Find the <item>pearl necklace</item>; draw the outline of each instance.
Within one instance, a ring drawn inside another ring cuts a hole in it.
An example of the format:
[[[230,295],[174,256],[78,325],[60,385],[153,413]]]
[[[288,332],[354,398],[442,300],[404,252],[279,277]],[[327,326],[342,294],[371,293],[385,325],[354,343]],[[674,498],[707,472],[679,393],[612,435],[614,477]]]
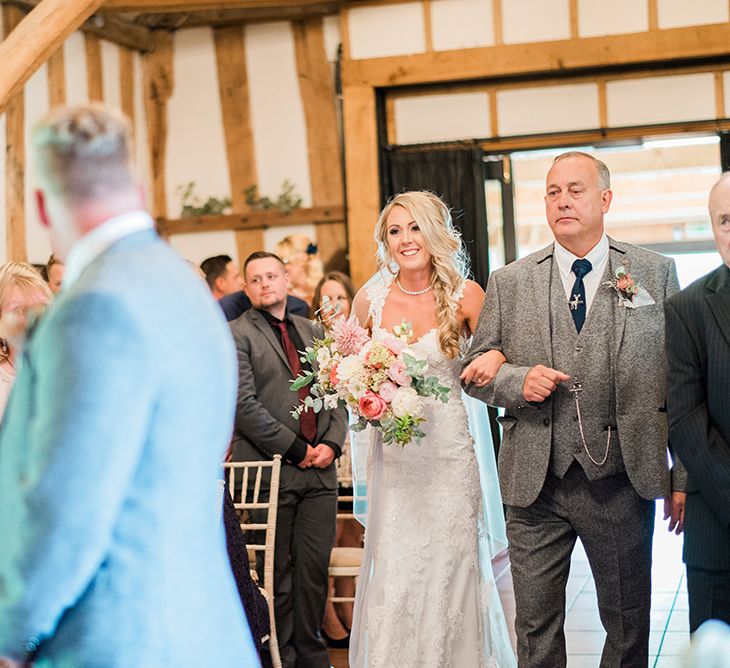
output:
[[[396,282],[400,290],[405,294],[411,296],[417,296],[422,295],[432,290],[433,285],[430,285],[424,289],[416,291],[411,291],[404,288],[401,284],[399,278],[396,278]]]

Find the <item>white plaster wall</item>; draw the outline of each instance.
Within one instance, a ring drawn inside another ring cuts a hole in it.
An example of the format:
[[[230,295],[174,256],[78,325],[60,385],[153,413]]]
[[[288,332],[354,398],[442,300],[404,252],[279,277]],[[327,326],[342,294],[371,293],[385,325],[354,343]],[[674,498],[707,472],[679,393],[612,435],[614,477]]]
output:
[[[570,35],[570,25],[569,0],[510,0],[502,3],[503,21],[503,38],[505,43],[520,43],[568,39]]]
[[[46,229],[42,227],[38,217],[34,194],[36,169],[33,159],[31,140],[31,135],[34,125],[48,110],[48,89],[47,68],[45,64],[40,67],[26,84],[24,89],[25,99],[25,151],[26,157],[25,184],[25,211],[26,233],[26,246],[28,261],[35,263],[45,263],[51,251],[49,238]]]
[[[724,113],[726,118],[730,113],[730,71],[723,72],[724,107]]]
[[[598,89],[594,83],[580,84],[558,85],[518,89],[509,89],[497,92],[497,101],[499,134],[504,136],[567,131],[599,127]]]
[[[235,262],[239,262],[236,246],[234,232],[201,232],[186,234],[178,234],[170,237],[169,243],[181,256],[199,266],[204,259],[215,255],[228,254]]]
[[[358,59],[411,54],[424,52],[426,48],[423,6],[420,1],[374,6],[366,6],[349,9],[347,13],[350,43],[351,58]]]
[[[471,48],[485,46],[494,44],[494,26],[492,0],[433,0],[430,4],[433,48],[437,50],[445,50]]]
[[[701,120],[715,118],[715,98],[714,77],[712,73],[693,74],[658,77],[651,77],[607,82],[606,87],[608,122],[610,126],[623,126]]]
[[[119,63],[119,46],[106,40],[101,40],[102,66],[103,95],[105,103],[119,110],[121,103],[120,64]]]
[[[587,37],[616,34],[639,32],[648,30],[648,3],[634,0],[613,0],[609,2],[602,0],[578,0],[578,32],[580,37]]]
[[[82,32],[74,32],[66,41],[63,46],[64,50],[66,90],[66,101],[68,105],[82,104],[88,102],[88,89],[84,38]]]
[[[460,93],[418,96],[397,99],[394,104],[395,112],[396,138],[397,143],[417,143],[491,136],[488,96],[486,92]]]
[[[695,25],[727,22],[730,18],[729,13],[729,3],[725,0],[657,0],[657,10],[658,28],[664,29]]]
[[[311,206],[312,201],[305,119],[298,79],[292,30],[289,23],[278,22],[265,24],[251,25],[246,28],[246,54],[256,166],[259,194],[275,198],[281,193],[283,181],[287,180],[294,184],[297,192],[303,199],[302,206]]]
[[[325,16],[323,19],[323,32],[326,56],[330,62],[336,62],[338,47],[341,41],[340,23],[339,14]]]

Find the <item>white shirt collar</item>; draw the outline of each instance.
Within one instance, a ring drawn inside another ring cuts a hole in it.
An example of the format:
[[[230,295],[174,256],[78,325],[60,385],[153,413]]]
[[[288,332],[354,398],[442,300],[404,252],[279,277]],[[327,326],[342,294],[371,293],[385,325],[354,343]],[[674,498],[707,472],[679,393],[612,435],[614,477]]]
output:
[[[602,268],[608,256],[609,250],[609,242],[606,234],[603,234],[600,240],[589,252],[585,257],[592,264],[592,271]],[[561,275],[564,278],[572,274],[572,268],[573,262],[577,259],[582,259],[572,253],[561,245],[556,241],[554,245],[554,253]]]
[[[92,230],[76,242],[68,253],[62,285],[65,290],[76,282],[85,269],[106,250],[116,242],[126,236],[147,229],[153,229],[154,223],[149,214],[142,210],[136,210],[113,217]]]

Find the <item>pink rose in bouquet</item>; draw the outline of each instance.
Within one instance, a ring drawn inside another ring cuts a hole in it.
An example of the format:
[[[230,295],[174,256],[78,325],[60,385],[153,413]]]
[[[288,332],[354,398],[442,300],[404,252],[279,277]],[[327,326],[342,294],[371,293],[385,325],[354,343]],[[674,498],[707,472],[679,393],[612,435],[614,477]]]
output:
[[[390,403],[393,399],[398,388],[394,383],[388,381],[384,381],[380,386],[378,390],[378,394],[385,402]]]
[[[377,394],[369,391],[359,400],[359,410],[361,415],[368,420],[379,420],[384,414],[388,407],[386,401]]]
[[[388,376],[396,383],[402,386],[406,386],[410,384],[412,379],[410,375],[407,372],[405,362],[397,358],[392,364],[388,370]]]

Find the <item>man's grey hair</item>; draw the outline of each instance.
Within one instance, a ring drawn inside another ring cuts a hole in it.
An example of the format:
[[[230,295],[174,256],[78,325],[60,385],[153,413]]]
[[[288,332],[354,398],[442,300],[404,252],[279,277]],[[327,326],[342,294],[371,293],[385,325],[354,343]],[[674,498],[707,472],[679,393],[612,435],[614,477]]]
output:
[[[610,173],[608,167],[603,161],[588,153],[580,151],[567,151],[554,158],[553,165],[554,165],[558,162],[565,159],[586,158],[592,161],[596,167],[598,178],[598,185],[601,190],[606,190],[610,189]]]
[[[133,155],[130,125],[124,116],[101,104],[94,103],[86,105],[53,109],[34,126],[31,139],[37,177],[42,187],[70,202],[77,202],[103,198],[109,194],[125,192],[134,187],[136,181],[131,161]]]

